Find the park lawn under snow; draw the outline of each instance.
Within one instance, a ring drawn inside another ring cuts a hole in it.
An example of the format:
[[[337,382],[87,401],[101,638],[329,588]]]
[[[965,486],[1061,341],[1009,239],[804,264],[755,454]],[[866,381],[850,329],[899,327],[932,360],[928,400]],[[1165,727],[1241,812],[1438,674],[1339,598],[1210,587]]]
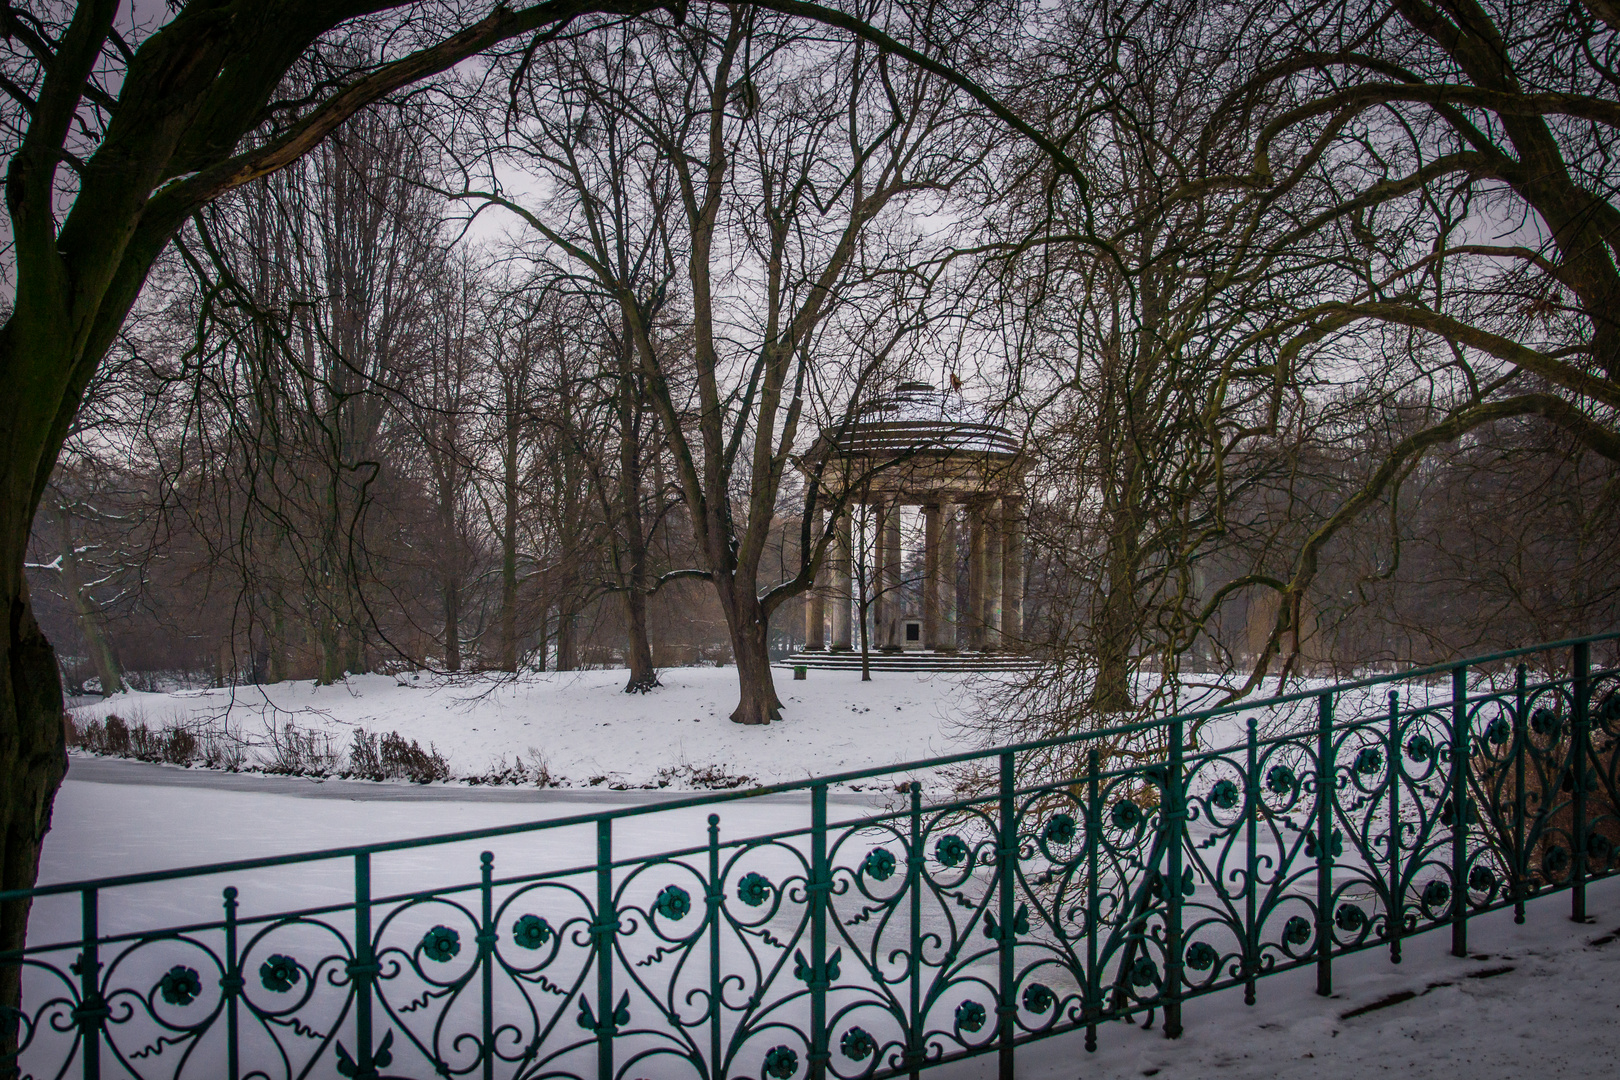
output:
[[[455,778],[483,777],[521,763],[524,777],[532,784],[541,764],[554,785],[575,787],[675,789],[777,783],[949,754],[973,744],[961,722],[977,704],[969,682],[959,675],[877,672],[864,685],[856,672],[813,671],[802,683],[785,671],[776,672],[778,694],[784,702],[784,720],[762,728],[738,726],[727,719],[737,694],[735,668],[675,668],[660,672],[662,686],[645,695],[623,693],[624,670],[526,674],[501,681],[483,676],[447,679],[427,673],[351,676],[339,684],[321,687],[307,682],[170,692],[121,694],[75,711],[80,725],[111,713],[154,729],[180,722],[225,732],[247,743],[249,767],[267,762],[272,728],[315,732],[337,754],[348,751],[356,728],[377,735],[392,732],[442,753]]]

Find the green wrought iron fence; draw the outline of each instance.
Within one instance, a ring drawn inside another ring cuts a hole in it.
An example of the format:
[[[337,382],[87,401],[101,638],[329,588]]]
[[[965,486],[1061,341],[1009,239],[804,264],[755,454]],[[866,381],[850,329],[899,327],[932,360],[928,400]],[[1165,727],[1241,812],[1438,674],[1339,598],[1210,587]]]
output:
[[[422,839],[49,886],[0,898],[32,898],[35,924],[28,948],[0,959],[22,967],[22,1009],[9,1015],[11,1046],[26,1076],[451,1077],[749,1078],[914,1076],[942,1062],[995,1053],[1007,1078],[1020,1043],[1078,1030],[1093,1049],[1101,1023],[1154,1010],[1174,1036],[1187,998],[1240,985],[1251,1003],[1261,976],[1314,964],[1320,993],[1330,993],[1334,958],[1377,946],[1399,959],[1403,938],[1447,924],[1462,955],[1470,916],[1566,888],[1582,918],[1587,881],[1616,871],[1620,838],[1620,635],[1602,635],[1079,736],[757,789]],[[1161,759],[1126,764],[1106,751],[1151,735],[1170,748]],[[942,779],[980,766],[981,787],[961,795]],[[1084,765],[1070,775],[1044,776],[1056,747]],[[888,790],[880,800],[839,794],[855,786]],[[722,831],[723,816],[753,831]]]

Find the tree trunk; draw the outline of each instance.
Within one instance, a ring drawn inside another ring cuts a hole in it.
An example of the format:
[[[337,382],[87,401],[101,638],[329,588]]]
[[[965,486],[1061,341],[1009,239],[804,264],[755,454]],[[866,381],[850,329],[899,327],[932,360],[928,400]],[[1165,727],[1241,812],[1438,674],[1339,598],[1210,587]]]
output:
[[[1093,632],[1097,669],[1088,704],[1099,713],[1117,713],[1131,710],[1135,706],[1130,684],[1130,652],[1139,632],[1135,608],[1134,531],[1128,524],[1116,530],[1109,540],[1107,592]]]
[[[627,632],[627,658],[629,677],[624,690],[628,693],[645,693],[659,685],[649,642],[647,613],[648,598],[643,588],[633,586],[623,592]]]
[[[730,718],[735,723],[757,725],[781,719],[782,704],[775,692],[768,649],[768,628],[761,605],[751,588],[732,579],[716,582],[726,620],[738,674],[740,701]]]
[[[459,584],[454,574],[447,575],[443,586],[444,592],[444,613],[445,665],[448,670],[453,672],[461,670],[462,661],[459,637],[460,605]]]
[[[569,606],[559,605],[556,641],[556,671],[574,671],[577,666],[575,631],[576,614]]]
[[[41,847],[50,822],[53,799],[67,770],[63,701],[55,653],[35,622],[25,582],[20,579],[21,549],[6,552],[2,579],[11,583],[0,597],[8,616],[0,668],[0,828],[0,890],[24,890],[35,886]],[[0,906],[0,950],[20,950],[25,944],[30,901],[12,901]],[[20,1001],[21,965],[0,965],[0,1003],[13,1007]],[[15,1014],[7,1014],[0,1024],[0,1061],[15,1052],[18,1032]],[[0,1065],[0,1075],[14,1074]]]
[[[628,563],[627,587],[624,592],[627,640],[625,653],[630,675],[624,690],[628,693],[646,693],[659,684],[648,639],[647,600],[648,556],[641,511],[642,469],[637,389],[631,359],[630,344],[626,342],[621,353],[617,406],[620,435],[620,461],[619,480],[620,510]]]
[[[508,672],[517,672],[516,600],[517,596],[517,553],[519,422],[516,405],[508,396],[502,482],[503,512],[501,545],[500,668]]]

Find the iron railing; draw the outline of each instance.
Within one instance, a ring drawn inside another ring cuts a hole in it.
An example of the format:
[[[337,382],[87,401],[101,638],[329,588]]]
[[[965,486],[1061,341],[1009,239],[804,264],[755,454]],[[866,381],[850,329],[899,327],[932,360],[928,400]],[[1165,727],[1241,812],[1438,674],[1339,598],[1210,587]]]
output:
[[[56,885],[0,897],[33,899],[31,945],[0,960],[22,967],[22,1011],[11,1014],[11,1037],[24,1075],[179,1077],[675,1077],[914,1076],[938,1063],[994,1052],[1007,1078],[1020,1043],[1077,1029],[1094,1049],[1100,1023],[1153,1010],[1174,1036],[1187,998],[1239,985],[1252,1003],[1259,977],[1314,964],[1319,992],[1330,993],[1334,958],[1378,945],[1399,959],[1403,938],[1447,924],[1461,956],[1471,916],[1565,888],[1580,919],[1588,880],[1620,869],[1620,672],[1612,633],[1099,732],[775,786],[444,836]],[[1149,761],[1128,754],[1157,739],[1169,752]],[[744,837],[722,833],[722,812],[754,830]],[[485,843],[475,880],[455,877]],[[882,798],[838,794],[852,787],[889,792]]]

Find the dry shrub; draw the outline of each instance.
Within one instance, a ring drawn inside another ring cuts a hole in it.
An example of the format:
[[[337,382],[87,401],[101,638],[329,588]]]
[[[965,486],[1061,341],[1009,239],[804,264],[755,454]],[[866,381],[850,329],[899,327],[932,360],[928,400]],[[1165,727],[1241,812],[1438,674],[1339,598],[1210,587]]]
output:
[[[676,765],[661,767],[654,777],[654,783],[643,786],[663,788],[679,780],[694,789],[715,790],[730,790],[744,787],[754,783],[756,779],[748,775],[728,773],[723,767],[713,764],[695,765],[684,761]]]
[[[425,752],[415,740],[408,741],[396,732],[391,732],[381,737],[379,754],[384,773],[389,776],[402,776],[417,784],[450,779],[450,772],[447,760],[431,745]]]
[[[515,786],[560,787],[563,779],[551,772],[546,756],[532,746],[529,751],[530,761],[526,762],[522,755],[515,755],[513,762],[509,764],[503,755],[493,761],[488,771],[481,774],[471,774],[465,777],[468,784],[497,786],[506,785]]]
[[[333,746],[331,736],[323,732],[299,728],[289,720],[283,727],[270,726],[268,741],[268,760],[263,763],[264,771],[273,774],[323,777],[337,773],[339,755]]]
[[[391,778],[404,778],[416,783],[449,780],[450,772],[448,762],[432,744],[424,751],[415,740],[407,740],[395,731],[379,736],[357,728],[352,737],[347,768],[342,775],[351,778],[378,781]]]
[[[380,781],[386,778],[382,765],[378,747],[378,738],[376,734],[369,734],[362,728],[356,728],[352,736],[348,760],[348,766],[343,775],[347,778],[374,781]]]

